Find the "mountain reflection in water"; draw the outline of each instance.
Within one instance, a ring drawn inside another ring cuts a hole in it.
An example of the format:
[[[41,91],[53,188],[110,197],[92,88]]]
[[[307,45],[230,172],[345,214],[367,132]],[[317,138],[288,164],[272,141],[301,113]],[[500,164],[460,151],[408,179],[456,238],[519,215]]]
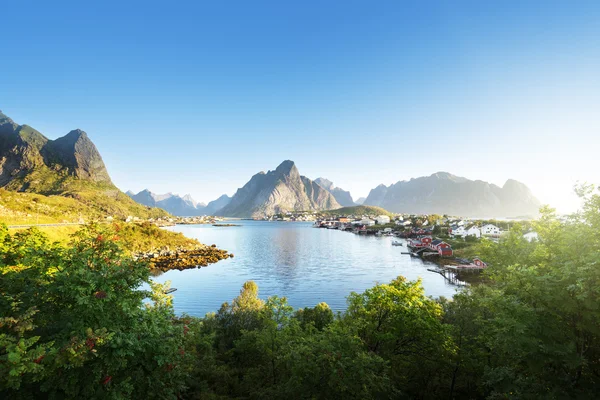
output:
[[[169,228],[208,244],[214,244],[235,254],[235,258],[224,260],[205,268],[180,271],[170,271],[155,278],[159,283],[170,279],[173,287],[179,289],[173,294],[176,312],[199,316],[212,311],[217,311],[222,303],[237,296],[243,283],[248,280],[254,280],[258,285],[262,299],[272,295],[285,296],[293,307],[313,306],[322,301],[328,303],[333,310],[342,311],[346,308],[346,296],[352,291],[361,292],[378,282],[385,283],[402,274],[412,281],[421,277],[427,295],[452,297],[458,287],[447,282],[438,274],[426,270],[434,265],[400,253],[407,250],[402,247],[391,245],[392,237],[364,237],[341,231],[312,228],[310,223],[265,222],[261,221],[235,221],[243,226],[231,230],[205,225],[182,225]]]

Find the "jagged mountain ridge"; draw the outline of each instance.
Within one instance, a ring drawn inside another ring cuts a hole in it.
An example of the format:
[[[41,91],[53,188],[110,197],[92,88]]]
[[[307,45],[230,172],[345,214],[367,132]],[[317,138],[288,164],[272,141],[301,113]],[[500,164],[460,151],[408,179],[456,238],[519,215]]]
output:
[[[0,111],[0,186],[22,191],[30,191],[49,192],[60,191],[60,177],[69,177],[112,185],[111,180],[101,156],[96,147],[84,131],[77,129],[56,140],[50,140],[38,131],[27,125],[19,125]],[[32,176],[35,172],[38,176]]]
[[[318,184],[310,179],[300,175],[294,161],[286,160],[279,165],[275,170],[256,174],[242,188],[238,189],[229,203],[218,214],[228,217],[258,217],[290,211],[313,211],[340,208],[340,204],[335,200],[334,196]]]
[[[141,204],[151,207],[158,207],[176,216],[190,216],[213,215],[227,204],[231,200],[227,195],[223,195],[217,199],[206,204],[196,202],[191,195],[187,194],[183,197],[172,193],[162,194],[156,194],[147,189],[145,189],[136,194],[130,191],[126,192],[132,199]]]
[[[343,207],[348,207],[356,205],[349,191],[346,191],[340,188],[335,186],[331,181],[325,178],[319,178],[313,180],[318,184],[324,188],[331,193],[339,204]]]
[[[496,185],[479,180],[474,181],[445,172],[439,172],[427,177],[414,178],[408,181],[400,181],[389,186],[380,185],[371,190],[364,204],[382,207],[393,212],[403,213],[426,214],[434,213],[466,216],[471,217],[505,217],[528,216],[537,215],[540,203],[525,185],[515,180],[508,180],[502,188]]]
[[[19,125],[0,111],[0,188],[18,193],[25,192],[42,196],[36,198],[36,206],[30,204],[29,208],[41,213],[52,214],[52,218],[61,219],[53,210],[57,208],[48,205],[44,196],[58,196],[72,198],[66,203],[79,210],[80,218],[97,219],[109,216],[123,218],[132,215],[143,218],[155,218],[169,215],[164,210],[150,209],[135,202],[123,193],[113,184],[99,151],[85,132],[79,129],[73,130],[66,135],[55,140],[51,140],[35,129],[27,125]],[[32,196],[23,194],[21,203],[27,203]]]

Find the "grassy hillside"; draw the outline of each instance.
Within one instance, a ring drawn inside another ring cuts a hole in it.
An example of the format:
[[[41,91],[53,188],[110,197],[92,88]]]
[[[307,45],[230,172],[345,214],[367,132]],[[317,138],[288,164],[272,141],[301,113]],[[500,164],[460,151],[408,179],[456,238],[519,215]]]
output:
[[[34,193],[16,192],[0,188],[0,221],[10,225],[24,224],[65,223],[79,222],[81,218],[86,222],[98,220],[105,220],[108,215],[116,219],[124,219],[128,216],[135,216],[141,218],[156,218],[170,215],[165,211],[160,209],[145,207],[135,202],[126,195],[115,188],[109,189],[102,189],[88,182],[87,188],[82,185],[79,191],[67,191],[60,195],[46,195]]]
[[[353,215],[358,216],[366,215],[371,216],[386,215],[391,217],[394,215],[386,210],[382,208],[374,206],[370,206],[358,205],[360,206],[343,207],[338,209],[320,212],[320,214],[334,216],[334,215],[341,216]]]

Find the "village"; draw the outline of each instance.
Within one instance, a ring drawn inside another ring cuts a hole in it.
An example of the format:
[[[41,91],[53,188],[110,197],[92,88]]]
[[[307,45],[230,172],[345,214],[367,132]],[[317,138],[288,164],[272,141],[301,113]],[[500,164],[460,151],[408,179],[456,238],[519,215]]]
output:
[[[464,249],[476,244],[483,238],[493,241],[497,241],[509,232],[512,222],[505,222],[501,221],[494,224],[487,220],[473,220],[461,218],[435,215],[396,215],[391,217],[387,215],[369,216],[344,215],[318,219],[314,223],[312,227],[337,230],[362,235],[389,236],[399,238],[392,241],[392,245],[405,248],[400,254],[421,258],[436,263],[439,269],[428,269],[444,276],[447,280],[456,281],[456,274],[449,273],[461,271],[481,271],[487,268],[488,264],[476,255],[470,258],[463,257]],[[526,240],[532,241],[537,239],[537,233],[532,230],[523,235]],[[455,252],[453,245],[462,248]]]

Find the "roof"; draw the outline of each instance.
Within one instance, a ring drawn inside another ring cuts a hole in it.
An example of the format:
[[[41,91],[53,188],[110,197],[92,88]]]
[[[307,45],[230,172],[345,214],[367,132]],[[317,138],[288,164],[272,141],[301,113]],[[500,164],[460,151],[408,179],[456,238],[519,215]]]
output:
[[[444,242],[442,241],[444,240],[437,239],[433,241],[432,242],[431,244],[433,245],[436,245]]]

